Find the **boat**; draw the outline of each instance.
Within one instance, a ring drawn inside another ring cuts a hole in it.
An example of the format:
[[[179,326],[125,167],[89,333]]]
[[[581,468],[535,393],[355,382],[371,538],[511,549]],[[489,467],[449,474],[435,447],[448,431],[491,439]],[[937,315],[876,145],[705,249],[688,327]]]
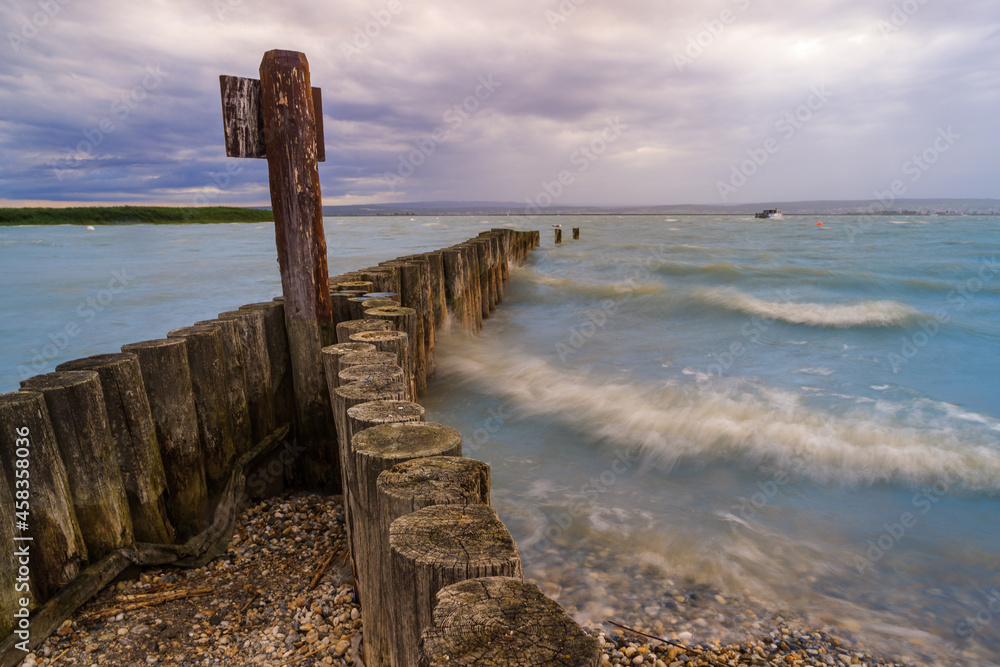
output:
[[[780,209],[765,209],[761,212],[754,214],[755,218],[762,219],[782,219],[783,217],[782,213]]]

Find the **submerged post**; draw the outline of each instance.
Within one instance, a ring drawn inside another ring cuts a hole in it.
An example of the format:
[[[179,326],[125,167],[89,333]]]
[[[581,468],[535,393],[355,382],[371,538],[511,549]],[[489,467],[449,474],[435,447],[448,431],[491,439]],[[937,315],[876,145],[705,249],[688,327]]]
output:
[[[310,487],[336,492],[340,486],[339,457],[332,413],[320,349],[336,341],[328,271],[318,164],[323,158],[322,106],[319,90],[311,87],[307,56],[295,51],[274,50],[266,52],[260,66],[260,81],[221,76],[227,154],[237,157],[267,157],[270,189],[294,389],[298,439],[309,452],[295,476]]]

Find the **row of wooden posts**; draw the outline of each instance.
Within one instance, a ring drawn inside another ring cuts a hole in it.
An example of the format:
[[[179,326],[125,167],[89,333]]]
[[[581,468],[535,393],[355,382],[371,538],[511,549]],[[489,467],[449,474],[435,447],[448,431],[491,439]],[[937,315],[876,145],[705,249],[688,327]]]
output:
[[[83,603],[130,565],[201,565],[226,549],[242,501],[246,481],[254,467],[280,460],[285,485],[342,492],[364,621],[367,665],[491,664],[483,656],[494,650],[555,651],[574,660],[560,664],[597,664],[597,647],[561,608],[524,580],[516,545],[489,504],[489,470],[485,463],[461,458],[461,436],[449,427],[425,422],[417,400],[433,375],[437,333],[447,326],[474,334],[502,299],[511,263],[519,265],[539,242],[538,233],[498,229],[441,251],[408,256],[330,279],[335,328],[323,337],[322,369],[325,406],[313,406],[311,423],[303,423],[303,408],[296,405],[289,345],[290,320],[281,299],[247,306],[169,333],[166,338],[123,346],[122,352],[66,362],[53,373],[24,380],[21,391],[0,395],[0,456],[5,462],[0,489],[0,542],[30,547],[27,594],[16,592],[16,581],[26,578],[16,559],[3,559],[0,570],[0,665],[15,665],[24,655],[20,648],[37,646]],[[27,530],[16,529],[20,498],[31,496]],[[22,493],[17,480],[30,478],[30,493]],[[304,453],[288,444],[312,443]],[[26,600],[31,619],[19,618]]]
[[[554,243],[559,246],[562,242],[562,230],[560,226],[556,226],[554,233]],[[572,240],[580,240],[580,228],[574,227],[572,230]]]

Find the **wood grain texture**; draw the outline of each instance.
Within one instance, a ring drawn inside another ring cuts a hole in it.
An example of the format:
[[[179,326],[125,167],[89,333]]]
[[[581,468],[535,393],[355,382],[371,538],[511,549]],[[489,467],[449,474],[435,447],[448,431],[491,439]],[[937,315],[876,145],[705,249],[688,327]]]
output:
[[[423,422],[405,422],[375,426],[354,435],[351,448],[353,461],[349,485],[354,533],[353,541],[359,555],[357,577],[366,630],[366,657],[369,665],[388,665],[390,652],[389,630],[390,618],[385,602],[389,577],[388,519],[378,501],[377,481],[380,474],[397,464],[416,458],[439,456],[461,456],[461,434],[454,429],[440,424]]]
[[[370,319],[362,319],[360,320],[348,320],[337,324],[336,329],[338,343],[348,343],[353,342],[351,336],[356,333],[364,331],[387,331],[392,330],[392,323],[386,320]]]
[[[210,493],[216,494],[221,491],[228,478],[232,465],[238,454],[226,388],[226,372],[221,330],[215,327],[203,325],[175,329],[167,334],[167,338],[184,338],[187,351],[207,485]]]
[[[246,366],[246,354],[243,345],[238,321],[234,319],[214,319],[196,322],[195,326],[212,326],[219,329],[223,346],[223,359],[226,377],[226,386],[222,391],[226,394],[238,454],[242,454],[254,445],[247,397]]]
[[[417,665],[418,649],[421,633],[432,624],[437,592],[444,587],[470,578],[500,576],[523,578],[522,566],[515,542],[492,508],[485,505],[437,505],[424,508],[395,520],[389,530],[390,568],[389,586],[378,606],[390,610],[390,644],[392,665],[399,667]]]
[[[69,482],[64,464],[59,452],[45,399],[41,393],[30,391],[19,391],[0,395],[0,457],[5,462],[17,460],[15,430],[27,428],[29,433],[31,491],[29,533],[34,539],[32,550],[32,590],[35,596],[34,603],[44,602],[75,578],[88,557],[87,551],[73,507]],[[3,469],[3,483],[10,489],[15,488],[15,466],[4,464]]]
[[[546,597],[536,585],[517,578],[499,577],[486,577],[466,580],[442,588],[437,594],[437,605],[433,613],[433,626],[422,633],[419,666],[424,667],[598,667],[601,655],[597,639],[587,634],[557,603]]]
[[[147,396],[143,384],[138,358],[133,354],[100,354],[58,365],[56,371],[89,370],[99,373],[108,422],[128,501],[136,541],[152,543],[173,543],[174,532],[169,520],[166,504],[166,479],[158,441]]]
[[[182,542],[199,533],[208,508],[208,494],[199,434],[197,413],[185,341],[181,338],[144,341],[123,346],[121,351],[135,354],[138,359],[164,466],[168,492],[167,506],[177,539]]]
[[[108,423],[99,375],[93,371],[65,371],[32,377],[21,384],[25,390],[42,392],[47,406],[60,455],[65,467],[76,517],[87,548],[88,557],[92,562],[121,547],[131,544],[134,540],[132,523],[122,476]]]

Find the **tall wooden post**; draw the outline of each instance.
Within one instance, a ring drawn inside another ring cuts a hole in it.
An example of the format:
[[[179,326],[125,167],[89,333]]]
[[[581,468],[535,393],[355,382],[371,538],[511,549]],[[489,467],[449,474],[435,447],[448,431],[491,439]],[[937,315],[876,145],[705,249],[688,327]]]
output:
[[[260,65],[260,81],[230,77],[221,77],[227,154],[239,157],[267,157],[269,179],[296,408],[297,438],[307,449],[296,475],[307,486],[331,492],[340,491],[339,455],[332,411],[320,349],[336,342],[327,262],[318,163],[324,157],[320,90],[311,88],[308,62],[304,54],[292,51],[275,50],[266,52]]]

